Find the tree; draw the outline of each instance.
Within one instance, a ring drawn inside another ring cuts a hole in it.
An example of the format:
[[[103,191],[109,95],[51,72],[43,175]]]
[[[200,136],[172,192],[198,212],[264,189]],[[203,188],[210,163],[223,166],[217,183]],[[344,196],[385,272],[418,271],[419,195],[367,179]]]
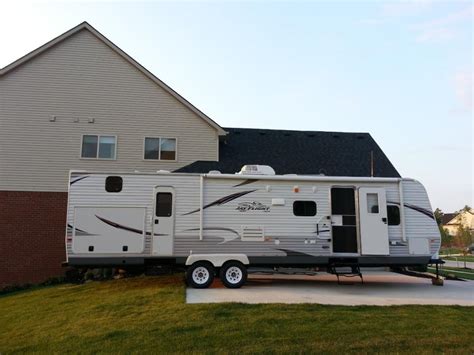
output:
[[[441,225],[442,223],[442,219],[444,215],[444,214],[441,209],[437,208],[436,209],[434,212],[435,219],[438,225]]]
[[[452,246],[452,236],[450,236],[448,232],[443,228],[442,223],[442,219],[444,215],[443,211],[439,208],[436,208],[434,212],[434,216],[437,223],[441,237],[441,247],[446,248],[448,248]]]
[[[454,238],[455,243],[458,247],[462,248],[462,252],[465,257],[468,254],[469,248],[473,241],[474,240],[473,235],[469,228],[465,227],[461,224],[460,224],[458,228],[458,230]],[[466,258],[464,258],[464,268],[467,268],[466,263]]]
[[[455,212],[457,214],[464,212],[469,212],[473,209],[468,205],[465,205],[463,208]]]
[[[441,224],[439,224],[438,227],[440,232],[441,238],[441,247],[445,248],[449,248],[452,247],[453,241],[453,237],[445,230]]]

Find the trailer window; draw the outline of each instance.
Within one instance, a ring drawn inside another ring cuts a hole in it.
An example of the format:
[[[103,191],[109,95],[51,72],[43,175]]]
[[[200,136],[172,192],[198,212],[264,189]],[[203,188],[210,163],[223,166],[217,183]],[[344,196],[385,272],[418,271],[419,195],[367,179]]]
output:
[[[157,217],[170,217],[172,214],[172,195],[171,193],[159,192],[161,193],[157,193],[156,200],[156,212],[155,212]]]
[[[400,210],[398,206],[388,205],[387,208],[388,225],[399,225],[400,223]]]
[[[314,201],[294,201],[293,206],[293,212],[295,216],[315,216],[317,211],[316,204]]]
[[[121,191],[122,191],[123,183],[123,179],[119,176],[108,176],[106,179],[105,184],[105,188],[107,192],[113,193],[117,193]]]

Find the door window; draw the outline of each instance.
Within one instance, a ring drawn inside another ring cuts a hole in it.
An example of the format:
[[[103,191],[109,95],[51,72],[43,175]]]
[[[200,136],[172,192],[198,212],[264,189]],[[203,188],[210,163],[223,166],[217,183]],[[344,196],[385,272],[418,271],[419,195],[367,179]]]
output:
[[[353,188],[331,188],[331,207],[332,215],[351,215],[356,216],[355,207],[355,197]]]
[[[367,212],[373,214],[378,214],[379,212],[378,198],[378,194],[376,193],[367,193]]]
[[[159,192],[161,193],[157,193],[156,200],[156,212],[155,212],[157,217],[170,217],[172,214],[172,193],[166,192]]]

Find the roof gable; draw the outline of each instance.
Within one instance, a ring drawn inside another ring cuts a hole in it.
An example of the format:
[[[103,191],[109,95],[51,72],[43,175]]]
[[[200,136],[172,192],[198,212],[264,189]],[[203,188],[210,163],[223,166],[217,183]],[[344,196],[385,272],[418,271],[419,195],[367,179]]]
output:
[[[48,42],[42,46],[20,58],[12,63],[0,69],[0,77],[7,74],[23,64],[33,59],[37,56],[82,30],[87,30],[105,44],[129,63],[136,68],[157,85],[175,98],[179,102],[202,119],[213,128],[216,129],[219,135],[225,135],[226,133],[223,128],[184,98],[131,57],[100,33],[87,22],[84,22]]]
[[[463,211],[459,213],[453,214],[453,218],[446,222],[446,224],[451,225],[456,225],[464,223],[465,219],[467,218],[468,220],[472,218],[473,218],[474,213],[471,211],[463,210],[465,211]]]
[[[452,221],[457,215],[456,213],[444,213],[442,217],[441,224],[445,225]]]

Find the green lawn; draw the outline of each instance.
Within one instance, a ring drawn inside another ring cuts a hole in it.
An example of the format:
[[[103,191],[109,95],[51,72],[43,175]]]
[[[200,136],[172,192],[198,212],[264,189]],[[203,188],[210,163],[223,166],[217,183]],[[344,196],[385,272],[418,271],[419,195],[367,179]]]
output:
[[[440,268],[440,272],[439,272],[441,276],[453,275],[459,277],[457,278],[461,278],[469,280],[474,280],[474,270],[472,269],[465,269],[461,267],[460,268],[454,267],[448,267],[444,266]],[[436,273],[436,268],[434,267],[428,267],[428,271],[432,273]]]
[[[447,260],[456,261],[456,259],[461,262],[462,261],[474,262],[474,256],[472,255],[469,255],[465,256],[459,256],[457,257],[452,256],[442,257],[443,260]]]
[[[441,247],[439,254],[445,255],[454,254],[460,254],[463,252],[462,248],[450,247],[452,248]]]
[[[355,307],[309,305],[261,305],[227,304],[185,305],[185,291],[181,275],[173,276],[141,277],[76,285],[67,284],[28,290],[0,296],[0,353],[22,352],[62,353],[66,352],[173,353],[193,352],[198,353],[228,353],[277,352],[290,353],[313,352],[336,353],[348,352],[419,353],[447,352],[468,354],[474,352],[474,308],[454,306],[402,306],[380,307],[359,306]]]

